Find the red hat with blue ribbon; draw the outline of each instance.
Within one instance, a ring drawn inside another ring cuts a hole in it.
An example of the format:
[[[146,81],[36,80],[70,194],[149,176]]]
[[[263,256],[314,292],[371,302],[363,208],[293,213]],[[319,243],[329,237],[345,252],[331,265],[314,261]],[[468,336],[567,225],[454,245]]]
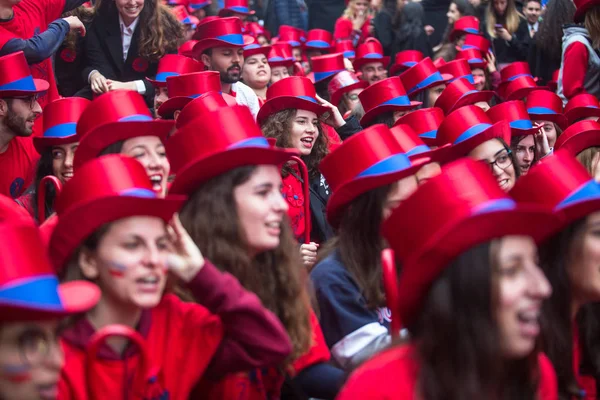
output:
[[[131,157],[118,154],[111,154],[94,159],[82,166],[64,186],[54,205],[58,216],[58,222],[51,236],[49,249],[52,262],[57,270],[61,270],[76,250],[92,233],[105,224],[133,216],[148,216],[157,217],[167,222],[183,203],[186,197],[169,195],[165,198],[159,198],[152,188],[152,185],[145,169],[138,161]]]
[[[429,146],[434,146],[439,147],[444,144],[439,142],[437,138],[437,132],[445,117],[444,113],[440,108],[433,107],[413,111],[399,118],[395,125],[401,124],[410,126],[423,142]]]
[[[280,66],[289,67],[293,65],[295,61],[292,51],[292,45],[288,42],[283,42],[279,41],[271,46],[271,49],[268,56],[268,62],[271,67],[276,67]]]
[[[193,12],[197,10],[202,9],[212,4],[211,0],[189,0],[188,5],[188,10],[189,12]]]
[[[411,126],[403,124],[395,124],[390,130],[399,143],[403,151],[409,158],[413,162],[426,158],[431,162],[437,162],[442,164],[448,161],[447,154],[450,147],[449,143],[433,150],[422,141],[417,133],[413,130]]]
[[[171,11],[181,24],[186,25],[191,25],[192,29],[196,29],[197,25],[200,21],[195,16],[191,16],[188,11],[185,5],[178,5],[170,9]]]
[[[316,98],[316,92],[313,84],[307,77],[297,77],[295,76],[282,79],[269,87],[267,91],[267,99],[264,105],[260,109],[257,116],[257,120],[260,125],[270,116],[278,112],[288,109],[304,110],[314,112],[318,117],[330,110],[319,104]]]
[[[81,139],[74,158],[74,167],[76,171],[86,162],[97,157],[109,146],[115,143],[136,137],[147,136],[157,136],[164,142],[174,126],[174,121],[155,120],[150,113],[143,97],[136,92],[127,90],[120,90],[106,93],[93,100],[82,114],[77,124],[77,134]]]
[[[178,54],[186,57],[193,58],[193,50],[194,46],[199,42],[196,40],[189,40],[184,43],[178,48]]]
[[[221,9],[218,14],[221,17],[228,17],[236,14],[249,15],[253,15],[256,11],[251,10],[248,5],[248,0],[224,0],[224,8]]]
[[[321,29],[313,29],[308,31],[306,41],[303,46],[308,49],[324,50],[328,51],[331,47],[331,43],[333,42],[333,38],[332,34],[328,31]]]
[[[49,89],[49,84],[46,80],[36,79],[33,78],[28,64],[23,52],[19,52],[13,53],[0,57],[0,98],[6,98],[24,96],[29,96],[45,92]]]
[[[322,160],[319,168],[327,181],[332,192],[327,205],[327,219],[334,227],[338,225],[343,211],[355,198],[364,193],[379,187],[392,184],[403,178],[415,174],[429,159],[424,159],[412,164],[409,158],[404,152],[397,139],[385,125],[376,124],[354,135],[345,141]]]
[[[529,93],[527,97],[526,104],[527,111],[531,119],[534,120],[548,121],[553,122],[560,126],[563,130],[567,128],[568,124],[567,118],[563,115],[563,106],[562,101],[557,94],[547,90],[536,90]]]
[[[548,87],[538,86],[536,82],[532,77],[526,76],[522,76],[508,82],[508,84],[501,85],[498,89],[499,94],[508,101],[513,100],[524,100],[531,92],[539,90],[548,90]]]
[[[164,118],[171,116],[175,111],[183,109],[189,102],[207,92],[221,92],[220,74],[216,71],[204,71],[167,78],[167,90],[169,97],[158,109],[158,114]]]
[[[357,71],[361,69],[366,64],[379,62],[387,69],[390,62],[390,56],[383,56],[383,48],[381,44],[377,39],[373,38],[367,38],[365,42],[359,45],[356,51],[356,57],[353,62],[353,66]]]
[[[91,101],[78,97],[67,97],[50,102],[44,109],[43,130],[43,136],[33,138],[33,143],[36,149],[41,154],[46,149],[52,146],[74,143],[79,141],[79,137],[76,133],[77,122]]]
[[[360,122],[362,126],[366,126],[377,116],[390,111],[405,111],[412,110],[423,103],[417,102],[410,100],[399,77],[392,77],[377,82],[369,86],[359,94],[359,98],[364,109],[365,113]]]
[[[91,282],[81,281],[76,281],[60,284],[48,257],[38,229],[32,224],[0,222],[0,235],[3,239],[0,243],[0,296],[0,322],[35,321],[53,319],[59,319],[65,316],[86,312],[97,304],[101,295],[100,289]]]
[[[176,121],[176,128],[178,129],[186,125],[196,119],[199,114],[205,114],[222,107],[233,106],[237,104],[236,99],[232,96],[214,91],[209,91],[196,98],[192,99],[186,106],[184,106]]]
[[[347,93],[356,89],[364,89],[368,86],[368,82],[359,79],[353,72],[347,71],[343,71],[336,74],[328,84],[328,92],[330,96],[330,100],[331,104],[338,106],[344,93]]]
[[[455,80],[447,86],[435,102],[435,107],[438,107],[443,110],[446,115],[458,108],[467,105],[473,105],[479,102],[484,102],[488,103],[494,97],[494,92],[490,91],[479,91],[467,80],[463,78],[460,78]]]
[[[571,155],[576,156],[581,152],[590,147],[600,147],[600,125],[598,122],[589,120],[582,120],[571,125],[557,138],[555,145],[555,150],[563,149],[571,154]]]
[[[450,41],[454,42],[457,37],[462,34],[473,34],[477,35],[480,33],[479,30],[480,22],[478,18],[474,16],[464,16],[455,21],[453,28],[450,34]]]
[[[446,80],[434,65],[432,61],[428,56],[415,65],[402,73],[400,76],[401,81],[409,96],[413,96],[425,90],[438,85],[445,84]]]
[[[194,36],[200,39],[193,49],[194,58],[199,59],[202,54],[207,50],[216,47],[229,47],[240,48],[252,43],[253,39],[249,36],[245,37],[242,33],[242,21],[236,17],[220,18],[199,24]]]
[[[446,63],[438,68],[439,72],[449,81],[446,82],[450,83],[455,80],[460,78],[464,78],[468,80],[471,84],[475,84],[471,69],[467,60],[463,59],[457,59]]]
[[[526,235],[539,243],[557,230],[559,221],[547,207],[519,204],[502,191],[487,166],[467,157],[444,166],[440,175],[434,177],[423,184],[407,199],[402,202],[382,225],[383,235],[402,264],[402,273],[398,282],[399,298],[399,317],[405,326],[412,327],[422,308],[431,286],[456,257],[477,245],[508,235]]]
[[[528,62],[513,62],[500,70],[501,78],[501,82],[509,82],[514,80],[519,77],[525,76],[533,78],[529,66]]]
[[[478,34],[467,34],[465,37],[465,41],[462,47],[462,50],[471,49],[471,48],[478,49],[483,55],[487,55],[490,50],[490,41],[483,36]]]
[[[312,64],[312,72],[314,76],[314,82],[316,83],[328,78],[334,75],[339,72],[346,70],[344,62],[343,54],[339,53],[334,54],[329,54],[320,56],[316,56],[311,58]]]
[[[396,52],[394,65],[391,66],[390,71],[390,75],[394,76],[414,66],[425,58],[422,52],[415,50],[405,50],[397,53]]]
[[[260,35],[265,37],[269,40],[271,39],[271,35],[269,31],[268,31],[262,26],[257,22],[251,22],[247,23],[246,28],[249,34],[257,39]]]
[[[564,109],[564,113],[570,124],[572,124],[584,118],[600,118],[600,104],[598,98],[591,94],[583,93],[570,98]]]
[[[181,128],[169,141],[167,145],[167,153],[174,169],[177,173],[169,192],[177,194],[191,194],[203,183],[212,178],[239,167],[257,165],[273,165],[280,166],[289,160],[291,156],[298,154],[296,150],[277,148],[271,145],[261,132],[248,108],[236,105],[231,107],[221,107],[206,114],[199,114],[197,124],[192,121]],[[202,131],[199,135],[198,124],[202,124]]]
[[[519,100],[515,100],[498,104],[487,111],[487,114],[493,122],[505,121],[509,123],[513,136],[530,135],[537,133],[539,129],[533,125],[524,102]]]
[[[333,52],[336,53],[343,53],[344,57],[352,60],[356,57],[356,53],[354,45],[351,39],[345,39],[341,40],[335,42]]]
[[[166,87],[166,81],[167,77],[176,76],[196,72],[204,71],[204,65],[195,60],[183,55],[172,54],[168,54],[159,59],[156,75],[154,79],[147,78],[148,81],[152,83],[156,87]]]
[[[459,59],[466,59],[468,63],[471,68],[479,68],[484,69],[487,65],[487,61],[484,59],[480,50],[473,48],[468,48],[470,49],[465,49],[458,52],[456,58]]]
[[[287,25],[281,25],[279,28],[278,42],[282,42],[283,41],[289,43],[293,47],[298,47],[302,46],[301,36],[299,31],[294,27]]]
[[[271,50],[271,46],[262,46],[259,44],[255,42],[244,47],[244,59],[245,59],[252,56],[261,54],[265,56],[267,58]]]

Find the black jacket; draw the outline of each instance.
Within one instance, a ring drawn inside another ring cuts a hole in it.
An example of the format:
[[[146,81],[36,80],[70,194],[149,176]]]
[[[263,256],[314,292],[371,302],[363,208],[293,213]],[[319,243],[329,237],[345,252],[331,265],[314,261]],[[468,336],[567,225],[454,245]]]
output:
[[[323,29],[333,33],[336,20],[343,14],[346,6],[344,0],[305,0],[308,8],[308,21],[309,29]]]
[[[513,35],[512,41],[508,42],[502,39],[498,38],[491,40],[492,47],[496,57],[497,63],[500,64],[512,63],[518,61],[527,61],[530,38],[527,21],[523,18],[520,18],[520,22],[517,30]]]

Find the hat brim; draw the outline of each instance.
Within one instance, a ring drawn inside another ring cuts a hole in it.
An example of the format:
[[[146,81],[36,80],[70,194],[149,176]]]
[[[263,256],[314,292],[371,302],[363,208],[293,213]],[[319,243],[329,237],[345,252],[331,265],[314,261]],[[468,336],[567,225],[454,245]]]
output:
[[[259,165],[272,165],[281,166],[293,156],[298,155],[297,151],[289,149],[281,149],[273,147],[239,147],[210,155],[205,157],[192,160],[178,170],[175,178],[169,190],[169,194],[191,194],[203,183],[210,179],[233,169],[244,166]]]
[[[499,121],[483,131],[459,143],[451,145],[451,146],[447,151],[447,157],[449,162],[466,156],[475,148],[486,141],[497,138],[501,138],[508,144],[510,144],[511,132],[509,124],[505,121]]]
[[[84,135],[80,142],[74,157],[74,167],[77,168],[87,161],[95,158],[107,147],[112,144],[132,138],[146,136],[156,136],[164,143],[174,127],[175,122],[167,120],[154,120],[152,121],[135,121],[113,122],[102,125],[92,130]]]
[[[159,81],[148,78],[145,79],[152,84],[155,88],[159,88],[166,87],[167,85],[166,81]]]
[[[451,152],[451,144],[447,144],[440,147],[425,152],[413,154],[407,153],[411,162],[415,163],[424,158],[431,160],[428,162],[437,162],[441,164],[445,164],[453,160]]]
[[[360,121],[360,125],[364,126],[369,123],[375,118],[383,113],[391,111],[407,111],[412,110],[421,105],[422,105],[422,102],[413,101],[411,100],[409,105],[384,105],[373,108],[364,114]]]
[[[513,137],[516,136],[521,136],[534,135],[539,132],[540,128],[536,127],[535,127],[528,129],[524,129],[512,128],[511,126],[511,134]]]
[[[179,210],[186,200],[185,196],[168,196],[164,198],[146,198],[138,197],[113,195],[95,199],[89,202],[74,206],[61,215],[50,239],[49,251],[52,263],[57,271],[61,270],[80,244],[85,240],[102,225],[132,216],[146,216],[159,218],[167,222],[171,219],[173,214]]]
[[[371,63],[382,63],[385,69],[386,67],[386,70],[390,63],[390,57],[388,56],[384,56],[380,58],[356,58],[352,63],[355,70],[359,70],[360,69],[365,65]]]
[[[222,8],[224,9],[219,10],[218,16],[222,18],[235,15],[236,14],[249,16],[250,15],[254,15],[256,11],[252,10],[247,11],[249,12],[244,12],[228,9]]]
[[[570,155],[576,156],[587,148],[600,146],[600,130],[590,130],[576,133],[572,135],[567,135],[563,134],[559,136],[555,144],[556,150],[563,149],[569,152]]]
[[[450,108],[446,114],[448,114],[457,109],[466,105],[474,105],[479,102],[484,102],[488,103],[492,99],[495,94],[493,91],[478,91],[464,95],[458,99],[454,105]]]
[[[395,64],[390,67],[390,71],[389,72],[390,76],[394,76],[399,73],[401,73],[409,69],[411,67],[400,64]]]
[[[536,86],[532,87],[523,87],[516,90],[512,92],[506,97],[506,101],[521,100],[527,97],[532,91],[543,90],[548,90],[550,89],[546,86]],[[506,95],[506,91],[505,89],[505,93]]]
[[[79,141],[79,137],[77,134],[75,134],[64,137],[33,137],[33,143],[35,148],[40,155],[47,149],[53,146],[65,145],[68,144],[75,143]]]
[[[214,38],[203,39],[198,41],[194,46],[192,50],[192,54],[194,59],[200,59],[200,56],[208,49],[218,47],[227,47],[242,48],[248,45],[253,43],[254,39],[246,35],[243,35],[244,44],[237,44],[229,42]]]
[[[179,96],[177,97],[170,98],[161,105],[157,111],[159,115],[163,118],[173,115],[174,111],[181,110],[194,99],[189,97]]]
[[[567,118],[569,126],[581,119],[591,117],[596,117],[600,118],[600,108],[592,107],[578,107],[569,111],[564,114]]]
[[[344,87],[339,89],[331,95],[331,103],[337,107],[339,104],[343,95],[344,94],[356,89],[366,89],[369,85],[367,81],[360,80],[353,84]]]
[[[566,117],[562,114],[537,114],[529,113],[530,118],[533,122],[534,120],[541,121],[547,121],[555,123],[562,129],[564,130],[569,126],[568,121]]]
[[[342,215],[347,206],[355,199],[362,194],[374,189],[394,183],[401,179],[414,175],[418,172],[420,168],[432,161],[428,158],[422,158],[411,163],[411,167],[388,173],[360,178],[352,180],[341,185],[339,188],[332,192],[326,207],[326,216],[328,221],[332,227],[337,228],[341,220]]]
[[[288,68],[294,65],[295,60],[282,60],[280,61],[270,61],[268,62],[271,68],[276,67],[282,66]]]
[[[260,109],[257,116],[257,123],[261,124],[271,115],[283,110],[289,109],[304,110],[314,112],[318,117],[329,111],[328,108],[299,97],[291,96],[280,96],[267,100]]]
[[[15,97],[32,95],[46,92],[49,88],[49,84],[46,80],[38,79],[33,79],[35,90],[0,90],[0,98]]]
[[[560,221],[551,211],[525,205],[517,205],[515,209],[487,212],[474,215],[466,219],[462,218],[448,224],[445,229],[433,235],[427,243],[419,249],[417,253],[404,262],[403,273],[399,282],[399,291],[404,294],[399,301],[400,317],[403,322],[411,324],[418,313],[422,302],[432,284],[448,265],[454,259],[462,253],[477,245],[508,235],[523,235],[532,237],[537,244],[559,229]]]

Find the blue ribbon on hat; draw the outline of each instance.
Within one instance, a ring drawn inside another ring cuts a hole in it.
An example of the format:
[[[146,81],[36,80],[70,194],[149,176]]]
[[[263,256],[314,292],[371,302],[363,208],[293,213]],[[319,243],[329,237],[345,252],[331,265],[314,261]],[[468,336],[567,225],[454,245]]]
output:
[[[530,114],[538,115],[557,114],[555,111],[549,108],[543,107],[534,107],[527,109],[527,111]]]
[[[232,6],[227,8],[228,10],[241,13],[248,13],[250,12],[248,7],[240,6]]]
[[[458,77],[454,77],[449,80],[448,83],[450,83],[458,79],[463,78],[470,82],[473,86],[475,83],[474,78],[472,74],[468,74],[468,75]]]
[[[463,31],[471,34],[479,34],[479,30],[474,28],[468,27],[464,29],[463,30]]]
[[[444,82],[444,79],[441,74],[437,71],[431,75],[415,85],[414,87],[408,90],[408,94],[412,94],[414,92],[418,90],[420,90],[432,84],[440,82],[440,83]]]
[[[69,122],[71,123],[66,123],[55,125],[44,131],[43,136],[45,138],[65,138],[76,134],[76,128],[77,122]]]
[[[508,123],[512,129],[518,129],[525,130],[532,129],[533,127],[532,121],[528,119],[525,119],[521,120],[516,120]]]
[[[581,186],[573,192],[562,201],[554,209],[559,210],[563,208],[580,202],[592,200],[596,200],[600,199],[600,185],[592,179]]]
[[[348,50],[343,53],[343,54],[345,58],[355,58],[355,51],[351,50]]]
[[[24,307],[29,307],[51,311],[63,311],[64,308],[58,293],[58,279],[52,275],[41,275],[28,278],[20,279],[18,284],[11,283],[9,287],[0,289],[0,304],[6,304]]]
[[[429,131],[423,133],[418,136],[422,138],[432,139],[436,139],[437,135],[437,129]]]
[[[243,36],[242,34],[228,34],[224,35],[219,35],[214,38],[231,44],[238,45],[244,45],[244,41]]]
[[[129,188],[119,192],[119,195],[124,196],[132,197],[145,198],[157,198],[157,196],[155,192],[149,189],[145,188]]]
[[[412,166],[412,165],[407,155],[402,153],[398,153],[390,156],[378,162],[367,168],[357,175],[356,178],[362,178],[382,175],[397,172],[408,168]]]
[[[468,63],[472,64],[479,63],[484,63],[484,61],[482,59],[478,58],[470,58],[472,59],[468,59]]]
[[[431,151],[430,147],[424,144],[415,147],[406,153],[406,155],[410,157],[411,156],[424,153]]]
[[[156,75],[155,80],[156,81],[162,82],[166,82],[167,77],[178,76],[181,74],[174,72],[161,72]]]
[[[481,214],[498,211],[505,211],[512,210],[516,208],[516,202],[508,197],[504,199],[497,199],[488,201],[477,206],[473,210],[475,214]]]
[[[127,116],[126,116],[119,119],[118,122],[130,122],[143,121],[141,122],[148,121],[153,121],[153,118],[147,115],[139,114],[135,114]]]
[[[211,4],[208,0],[207,2],[201,3],[189,4],[189,7],[195,10],[201,9]]]
[[[320,72],[314,72],[314,77],[315,81],[319,81],[327,78],[339,72],[344,71],[342,70],[334,70],[336,71]]]
[[[398,106],[411,106],[411,104],[410,100],[408,96],[404,95],[405,96],[399,96],[395,98],[391,99],[380,104],[376,107],[375,108],[383,106],[391,105]]]
[[[28,75],[20,79],[1,85],[0,86],[0,91],[16,90],[25,91],[36,91],[36,87],[32,76]]]
[[[511,77],[507,79],[508,82],[512,81],[520,77],[531,77],[533,80],[533,76],[530,74],[518,74],[516,75]]]
[[[453,143],[455,145],[471,138],[491,127],[493,125],[486,123],[480,123],[475,125],[474,125],[462,133]]]
[[[308,47],[323,48],[330,48],[330,44],[327,42],[320,40],[313,40],[306,42],[306,44],[304,44]]]
[[[254,137],[252,138],[245,139],[228,146],[228,149],[232,149],[250,147],[254,147],[267,148],[271,147],[268,141],[265,137]]]

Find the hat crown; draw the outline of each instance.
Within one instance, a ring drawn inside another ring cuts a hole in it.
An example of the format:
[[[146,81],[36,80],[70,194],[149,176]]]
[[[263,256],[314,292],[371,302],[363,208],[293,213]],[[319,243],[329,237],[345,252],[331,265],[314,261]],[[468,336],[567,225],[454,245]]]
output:
[[[204,66],[192,58],[177,54],[167,54],[159,60],[157,71],[157,81],[160,76],[165,75],[170,76],[202,71]]]
[[[200,38],[201,40],[226,38],[230,35],[239,35],[241,38],[242,32],[242,23],[240,19],[236,17],[228,17],[226,18],[218,18],[198,25],[196,32],[194,36]],[[238,44],[242,45],[243,41]]]
[[[414,150],[418,148],[424,149],[424,151],[429,151],[428,147],[419,137],[417,133],[413,130],[411,126],[403,124],[398,124],[393,127],[390,130],[393,135],[398,142],[403,153],[409,153]]]
[[[356,51],[356,59],[366,57],[370,55],[378,55],[383,57],[383,48],[381,44],[377,39],[373,38],[368,38],[363,44],[359,45]]]
[[[267,89],[267,100],[283,96],[301,97],[316,102],[316,94],[315,87],[309,79],[305,77],[291,76],[293,77],[288,77],[276,82]]]
[[[155,197],[152,186],[144,167],[136,160],[130,157],[118,154],[111,154],[94,159],[85,163],[69,181],[65,184],[61,193],[57,198],[55,208],[59,217],[73,207],[109,196],[122,196]]]
[[[563,108],[562,101],[559,96],[554,93],[547,90],[536,90],[529,93],[526,100],[526,108],[531,114],[531,110],[541,109],[543,108],[548,109],[558,114],[563,114]]]
[[[300,45],[300,35],[299,31],[294,28],[295,27],[285,25],[281,25],[279,29],[279,41],[293,42],[296,46]]]
[[[355,49],[353,44],[351,40],[340,40],[335,43],[335,52],[339,52],[342,53],[346,51],[354,51]]]
[[[344,58],[342,53],[334,53],[336,54],[331,54],[313,57],[311,58],[312,64],[312,71],[316,74],[335,71],[340,71],[345,70]]]
[[[144,99],[141,95],[133,91],[119,90],[104,94],[93,100],[82,114],[77,123],[77,134],[82,137],[94,129],[107,123],[140,120],[149,121],[154,120],[147,107]]]
[[[500,70],[501,78],[502,81],[507,81],[512,80],[520,76],[526,75],[530,76],[532,75],[529,66],[527,62],[513,62]]]
[[[460,99],[466,94],[475,92],[477,91],[473,85],[469,81],[464,78],[459,78],[448,84],[444,90],[438,98],[435,104],[436,106],[441,108],[447,114],[457,102]]]
[[[429,143],[433,144],[434,141],[436,141],[437,131],[439,128],[445,117],[444,113],[440,108],[434,107],[429,107],[431,108],[422,109],[411,112],[401,117],[396,123],[410,126],[416,134],[428,136]]]
[[[463,49],[474,48],[479,49],[482,54],[487,54],[489,50],[490,44],[489,40],[483,36],[476,34],[467,34],[465,37],[465,41],[463,45]]]
[[[376,82],[365,89],[358,95],[365,111],[368,111],[387,101],[403,96],[406,96],[406,92],[402,83],[399,77],[392,77]]]
[[[202,114],[209,113],[222,107],[227,107],[228,105],[222,94],[212,91],[213,92],[208,92],[193,100],[182,109],[176,122],[177,126],[179,128],[184,126],[195,119]]]
[[[479,27],[480,23],[478,18],[474,16],[466,16],[459,18],[454,24],[454,30],[465,30],[467,29],[472,30],[479,31]],[[476,32],[471,32],[474,33]]]
[[[457,54],[457,58],[460,59],[466,59],[467,61],[472,60],[483,60],[482,52],[479,49],[475,48],[466,48],[468,49],[463,49],[458,52]]]
[[[43,137],[65,137],[75,134],[75,127],[80,117],[91,102],[86,99],[78,97],[68,97],[53,101],[46,105],[44,112],[43,127],[44,133]]]
[[[248,8],[248,0],[225,0],[224,4],[224,8],[229,9],[229,8],[238,7],[243,7]]]
[[[491,120],[495,123],[504,120],[510,123],[517,121],[531,121],[525,105],[521,100],[514,100],[502,103],[501,103],[491,108],[487,111],[487,114]]]
[[[579,94],[579,95],[572,97],[567,103],[564,109],[565,113],[569,112],[576,108],[581,108],[579,107],[586,108],[590,107],[593,108],[600,108],[600,103],[598,99],[594,95],[588,94]]]
[[[169,98],[178,97],[194,97],[211,91],[220,92],[221,90],[221,85],[219,72],[215,71],[202,71],[204,72],[199,72],[170,77],[166,78]]]
[[[329,31],[321,29],[312,29],[308,31],[307,36],[307,44],[308,42],[317,41],[321,41],[325,42],[329,44],[333,41],[333,37],[331,33]]]
[[[334,76],[328,85],[328,91],[330,95],[341,89],[355,84],[361,82],[358,78],[353,72],[345,70],[338,73],[334,75]]]
[[[415,65],[411,67],[400,75],[400,78],[404,87],[408,89],[409,91],[414,88],[419,84],[431,76],[439,72],[429,57],[426,57]],[[440,78],[441,81],[441,75]]]
[[[30,69],[24,54],[22,51],[20,51],[0,57],[0,95],[2,90],[23,89],[33,91],[36,89]]]
[[[450,113],[439,126],[437,137],[440,144],[454,144],[467,132],[474,130],[482,130],[492,126],[492,122],[488,115],[478,106],[469,105],[460,108]]]
[[[463,59],[456,59],[458,60],[451,61],[439,67],[439,72],[443,74],[447,74],[451,75],[454,79],[471,75],[471,70],[467,60]]]
[[[404,65],[406,63],[417,63],[424,59],[424,56],[422,52],[415,50],[407,50],[399,52],[395,55],[395,64],[400,64]]]

